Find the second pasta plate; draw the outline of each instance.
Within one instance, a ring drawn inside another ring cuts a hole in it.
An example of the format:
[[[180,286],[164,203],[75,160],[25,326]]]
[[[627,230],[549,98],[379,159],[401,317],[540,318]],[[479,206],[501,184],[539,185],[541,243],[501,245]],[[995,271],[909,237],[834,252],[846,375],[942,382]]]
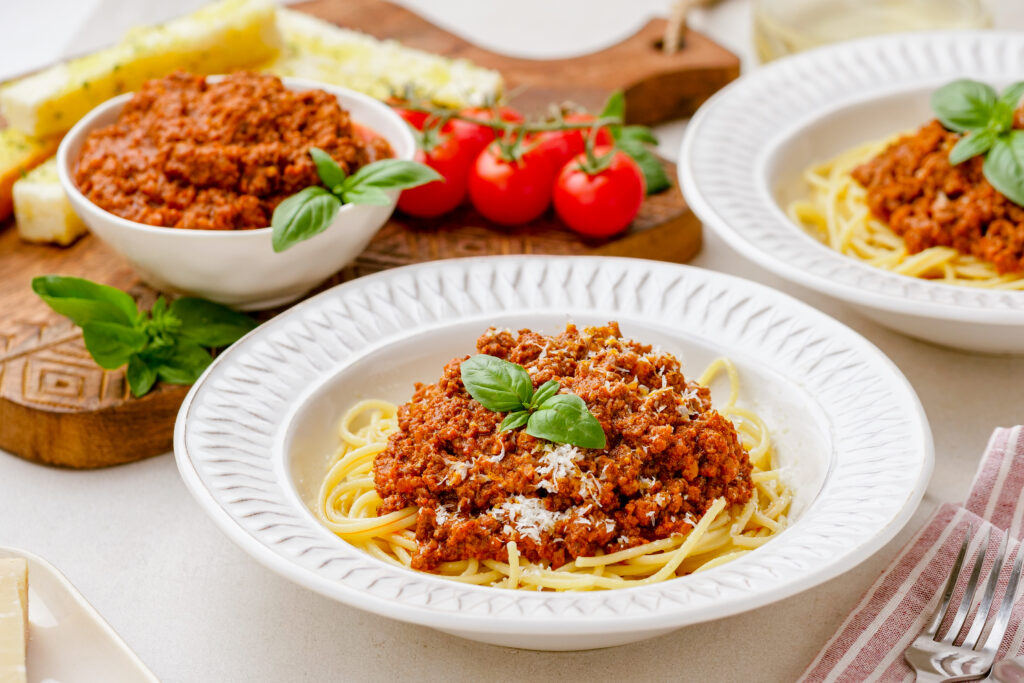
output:
[[[684,266],[616,258],[493,257],[422,264],[365,277],[320,294],[272,320],[219,356],[183,403],[176,428],[175,452],[181,474],[197,500],[232,540],[269,567],[302,585],[355,607],[490,643],[539,649],[583,649],[626,643],[771,603],[846,571],[881,547],[911,517],[932,471],[932,446],[925,417],[910,385],[882,353],[850,329],[787,296],[748,281]],[[397,468],[386,438],[400,428],[405,460],[438,455],[422,449],[458,420],[474,425],[464,440],[447,433],[441,441],[474,451],[444,471],[426,472],[424,488],[524,475],[508,495],[483,504],[490,536],[464,524],[471,511],[450,498],[417,497],[419,472]],[[655,449],[657,428],[609,419],[613,394],[684,434],[691,420],[704,427],[699,474],[675,463],[661,482],[652,468],[623,478],[608,470],[629,461],[627,443]],[[471,401],[456,380],[487,387],[457,363],[474,353],[505,360],[536,376],[531,389],[498,406],[493,391]],[[537,412],[555,413],[552,397],[565,408],[581,395],[617,450],[604,452],[578,414],[573,432],[532,423]],[[458,545],[419,547],[417,520],[428,532],[442,527],[485,546],[495,536],[486,561],[458,559]],[[395,422],[393,406],[411,401],[415,399],[438,413]],[[497,421],[525,407],[535,412],[504,435],[496,434]],[[564,545],[538,557],[533,540],[549,540],[550,533]],[[570,470],[596,487],[587,491],[559,479]],[[707,378],[710,397],[697,381],[708,365],[718,369]],[[690,526],[705,536],[686,545]],[[659,534],[667,538],[648,548],[643,541]],[[533,447],[537,460],[515,460]],[[760,504],[749,504],[751,488],[758,489]]]
[[[1024,290],[1020,276],[993,278],[995,288],[964,280],[956,285],[935,266],[924,276],[914,276],[913,261],[923,258],[913,253],[898,267],[881,267],[831,247],[794,214],[794,203],[807,205],[813,195],[808,171],[845,155],[851,168],[870,159],[898,135],[912,133],[936,118],[929,101],[936,89],[957,79],[974,79],[1001,89],[1020,79],[1015,66],[1024,54],[1024,36],[1000,32],[959,32],[955,33],[919,33],[871,38],[824,47],[770,64],[748,74],[715,95],[694,117],[682,142],[679,169],[684,192],[695,212],[744,256],[798,284],[837,298],[885,325],[930,342],[985,352],[1024,353]],[[823,194],[838,193],[837,206],[849,192],[863,192],[846,172],[844,183],[819,188]],[[879,221],[873,223],[901,251],[903,241]],[[856,199],[854,210],[870,217],[866,203]],[[818,219],[823,229],[830,207],[822,205]],[[992,268],[969,258],[971,269]]]

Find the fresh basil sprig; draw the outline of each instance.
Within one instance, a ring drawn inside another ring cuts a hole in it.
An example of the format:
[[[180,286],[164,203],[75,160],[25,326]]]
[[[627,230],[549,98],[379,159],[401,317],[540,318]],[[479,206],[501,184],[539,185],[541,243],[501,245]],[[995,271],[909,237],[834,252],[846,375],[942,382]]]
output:
[[[658,143],[650,129],[644,126],[634,125],[611,125],[609,129],[617,146],[636,162],[644,175],[647,194],[655,194],[671,187],[671,183],[660,161],[649,147]],[[625,121],[625,99],[622,91],[615,91],[608,98],[599,118],[615,117]]]
[[[328,153],[313,146],[309,151],[324,187],[314,186],[308,187],[282,201],[276,208],[272,217],[272,244],[274,252],[282,252],[297,243],[321,233],[328,227],[343,204],[390,205],[391,199],[385,190],[411,188],[444,178],[427,165],[408,160],[384,159],[364,166],[349,177]]]
[[[1013,129],[1014,112],[1024,94],[1024,82],[1014,83],[999,94],[990,85],[967,79],[959,79],[944,86],[932,94],[931,105],[939,121],[949,130],[964,134],[950,152],[949,159],[951,164],[956,165],[976,156],[984,155],[983,174],[996,190],[1018,205],[1024,205],[1024,131]]]
[[[532,381],[526,369],[519,365],[489,355],[477,354],[464,361],[460,367],[462,382],[471,396],[490,411],[507,413],[498,430],[502,432],[526,426],[526,433],[534,437],[585,448],[605,448],[606,436],[600,424],[580,397],[573,394],[559,394],[560,384],[555,380],[550,380],[534,390]]]
[[[131,391],[137,398],[148,393],[158,379],[174,384],[192,384],[213,360],[207,348],[226,347],[258,325],[248,316],[204,299],[184,297],[169,303],[160,296],[148,312],[140,312],[131,296],[118,289],[79,278],[48,275],[33,278],[32,290],[56,312],[67,317],[81,328],[87,350],[100,367],[111,370],[127,365],[126,376]]]

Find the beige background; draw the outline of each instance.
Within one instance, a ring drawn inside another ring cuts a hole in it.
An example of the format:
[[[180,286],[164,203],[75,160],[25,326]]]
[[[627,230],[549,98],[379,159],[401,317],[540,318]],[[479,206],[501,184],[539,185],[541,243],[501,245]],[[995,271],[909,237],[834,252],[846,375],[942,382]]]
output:
[[[1024,358],[988,357],[944,350],[887,331],[819,295],[794,288],[741,259],[712,234],[706,234],[706,247],[694,264],[754,279],[798,296],[856,328],[891,357],[917,389],[933,427],[937,458],[935,473],[923,503],[909,526],[876,556],[841,577],[768,608],[687,629],[644,643],[599,651],[557,654],[526,652],[481,645],[353,610],[296,586],[254,562],[216,529],[185,491],[170,455],[98,472],[72,472],[42,468],[0,453],[0,544],[22,547],[44,556],[60,567],[164,681],[479,680],[602,680],[789,681],[799,675],[889,560],[941,501],[959,501],[967,491],[979,456],[993,427],[1024,422]],[[591,49],[615,40],[666,4],[655,0],[546,2],[542,0],[517,0],[514,10],[494,2],[406,0],[485,43],[539,56]],[[128,0],[0,0],[0,73],[15,73],[54,58],[108,42],[132,21],[160,18],[201,1],[141,3]],[[749,4],[743,0],[731,0],[698,20],[708,31],[735,49],[746,52],[749,44]],[[996,7],[999,28],[1024,28],[1024,3],[1002,0]],[[683,123],[662,128],[663,148],[674,157]]]

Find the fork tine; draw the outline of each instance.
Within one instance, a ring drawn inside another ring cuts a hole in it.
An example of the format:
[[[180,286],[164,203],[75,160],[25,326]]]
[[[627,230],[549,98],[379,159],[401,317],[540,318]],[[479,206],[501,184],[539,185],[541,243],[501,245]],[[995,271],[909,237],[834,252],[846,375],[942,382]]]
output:
[[[1002,601],[998,613],[993,621],[992,627],[985,642],[983,650],[995,653],[1000,646],[1006,631],[1016,595],[1022,567],[1022,561],[1024,561],[1024,553],[1019,547],[1017,553]]]
[[[979,642],[992,602],[1007,552],[1009,537],[1009,533],[1004,533],[1004,536],[993,562],[989,578],[981,601],[970,629],[964,639],[963,646],[974,649]]]
[[[980,543],[969,579],[964,591],[962,599],[945,637],[941,642],[952,645],[962,629],[974,598],[990,540],[991,534],[990,526],[984,538]]]
[[[942,598],[933,616],[932,621],[924,634],[934,638],[939,627],[944,617],[968,548],[973,531],[973,527],[969,524],[962,543],[962,544],[947,581]]]

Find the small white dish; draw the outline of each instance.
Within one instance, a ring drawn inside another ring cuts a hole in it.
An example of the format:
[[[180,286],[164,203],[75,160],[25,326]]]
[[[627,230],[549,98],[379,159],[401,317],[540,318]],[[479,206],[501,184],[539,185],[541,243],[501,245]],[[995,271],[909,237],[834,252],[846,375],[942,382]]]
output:
[[[57,153],[58,176],[73,208],[95,235],[109,244],[129,262],[146,282],[160,290],[198,296],[244,310],[269,308],[295,300],[344,267],[360,253],[393,212],[394,203],[387,206],[344,205],[328,230],[281,253],[273,252],[270,228],[235,231],[197,230],[155,227],[124,219],[98,207],[78,190],[72,175],[85,139],[92,130],[114,123],[132,94],[126,94],[107,100],[81,119],[62,140]],[[368,96],[344,88],[300,79],[282,78],[286,87],[292,90],[321,89],[336,96],[341,106],[351,114],[352,120],[376,132],[390,143],[396,159],[413,159],[416,145],[408,125],[388,106]],[[393,200],[397,199],[398,191],[390,191]]]
[[[660,262],[618,258],[513,256],[442,261],[395,269],[351,281],[299,304],[258,328],[218,357],[186,397],[176,422],[174,450],[180,473],[196,500],[228,536],[263,564],[303,586],[358,608],[488,643],[544,650],[588,649],[626,643],[766,605],[841,574],[878,550],[905,524],[919,502],[931,472],[933,452],[928,422],[910,385],[890,361],[857,333],[810,307],[767,287],[715,272]],[[723,354],[734,361],[741,375],[740,403],[757,410],[769,425],[778,455],[795,493],[792,524],[779,536],[747,556],[714,569],[654,585],[617,590],[554,594],[467,585],[380,562],[327,531],[310,510],[336,444],[336,420],[356,401],[373,396],[405,403],[417,381],[435,382],[445,362],[473,350],[476,337],[491,325],[556,333],[569,321],[582,325],[603,324],[618,320],[624,335],[677,354],[687,376],[697,376],[708,362]]]
[[[45,560],[31,553],[14,548],[0,547],[0,558],[20,557],[27,560],[29,579],[29,640],[27,658],[27,683],[159,683],[156,677],[61,572]]]
[[[878,322],[909,335],[943,345],[991,353],[1024,353],[1024,292],[986,290],[942,284],[879,269],[828,248],[791,221],[784,210],[789,201],[808,193],[799,175],[808,165],[826,160],[858,144],[918,128],[934,117],[928,104],[932,91],[956,78],[975,78],[1000,87],[1020,79],[1020,61],[1024,55],[1024,34],[986,31],[891,35],[831,45],[774,62],[751,72],[713,96],[690,121],[680,149],[679,175],[684,193],[694,212],[745,257],[791,281],[842,300]]]

